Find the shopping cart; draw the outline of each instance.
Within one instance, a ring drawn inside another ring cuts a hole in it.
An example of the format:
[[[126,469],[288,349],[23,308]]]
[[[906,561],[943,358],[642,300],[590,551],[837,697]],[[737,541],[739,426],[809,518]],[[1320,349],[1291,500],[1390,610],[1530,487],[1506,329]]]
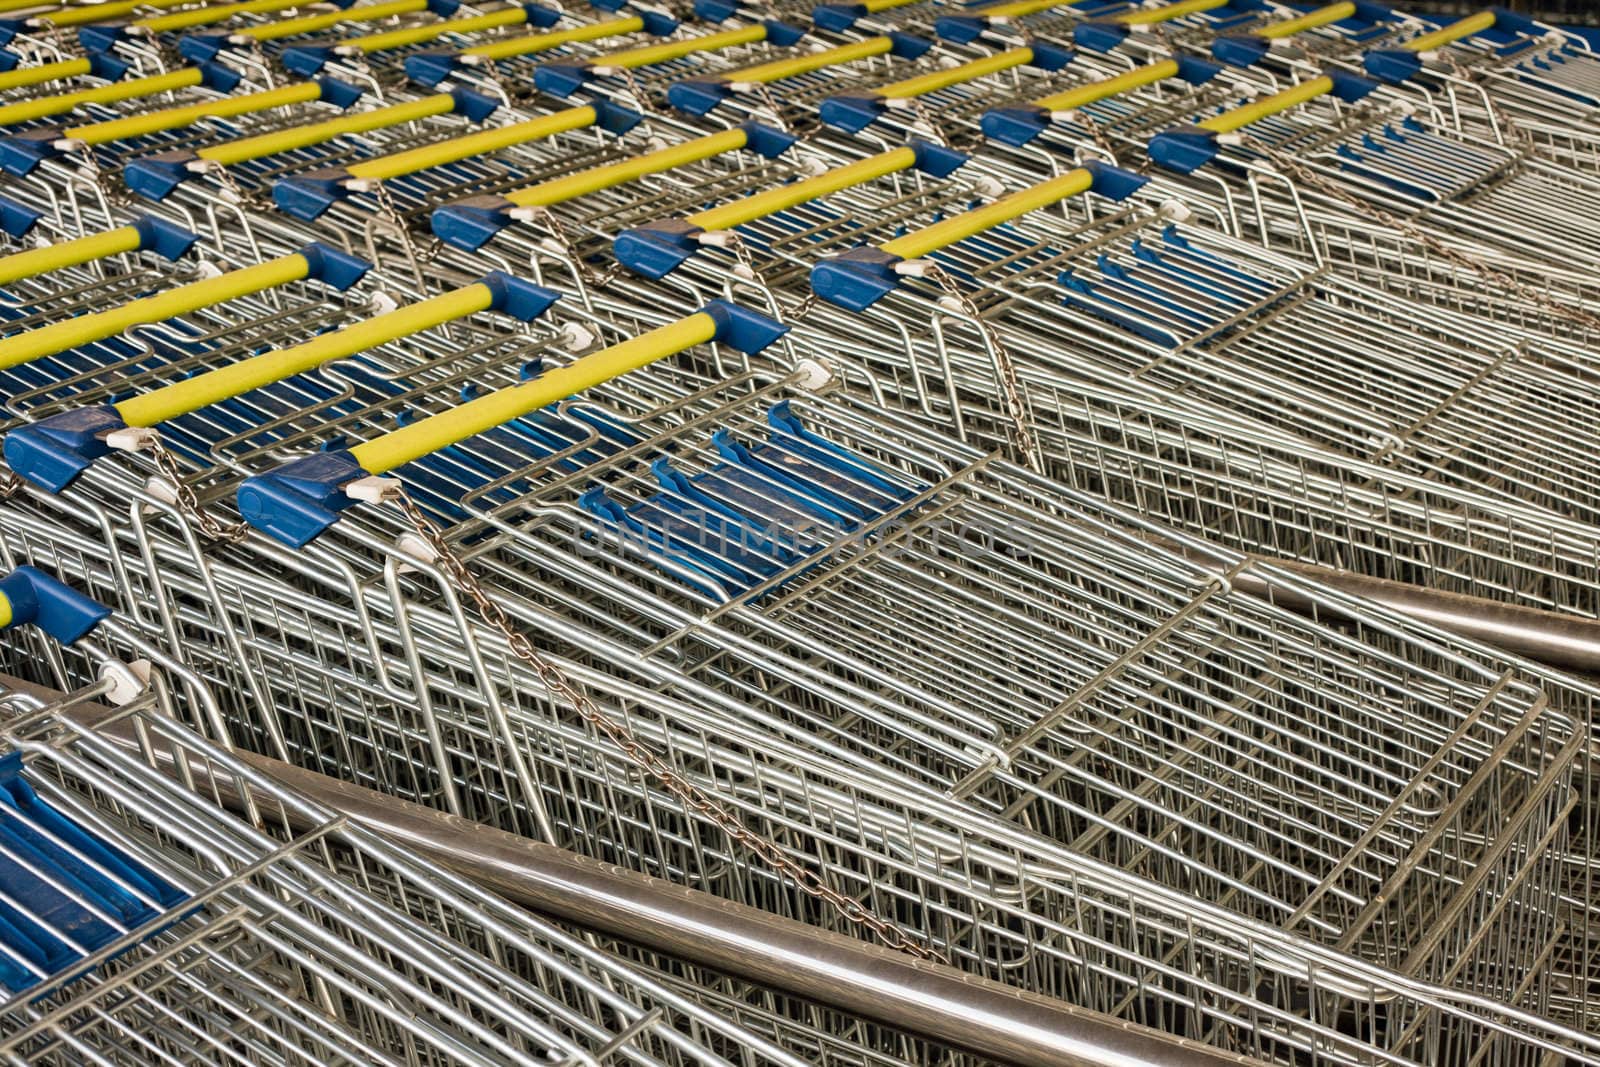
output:
[[[185,7],[192,0],[118,0],[96,5],[23,3],[19,1],[4,6],[0,19],[0,42],[18,54],[28,63],[66,62],[84,57],[78,33],[98,23],[111,23],[139,13]],[[151,73],[161,71],[161,58],[144,55],[137,58],[143,62],[156,64]]]
[[[466,53],[481,47],[526,49],[518,54],[536,54],[640,32],[663,37],[677,30],[678,22],[664,12],[650,11],[577,23],[560,29],[549,29],[560,21],[556,12],[536,5],[501,8],[483,14],[446,18],[428,23],[330,40],[317,40],[283,48],[278,61],[288,70],[308,77],[328,70],[333,76],[362,81],[397,82],[405,79],[408,61],[419,55],[437,55],[452,45]],[[515,32],[526,26],[540,32]]]
[[[0,949],[5,1058],[33,1063],[164,1062],[181,1055],[213,1061],[522,1063],[532,1059],[663,1064],[800,1063],[815,1036],[786,1049],[702,1002],[693,988],[673,987],[578,933],[519,911],[305,799],[174,722],[168,713],[187,697],[154,678],[140,691],[127,665],[108,661],[108,680],[53,700],[10,687],[0,696],[4,741],[6,935]],[[22,570],[0,582],[10,606],[33,597],[41,626],[64,640],[104,610],[37,571]],[[226,802],[243,806],[248,819],[227,811]]]
[[[1265,61],[1270,66],[1292,67],[1295,62],[1310,59],[1323,60],[1374,46],[1396,30],[1405,16],[1382,4],[1363,0],[1343,0],[1285,18],[1264,20],[1248,29],[1218,35],[1209,47],[1214,58],[1230,65],[1249,67]]]

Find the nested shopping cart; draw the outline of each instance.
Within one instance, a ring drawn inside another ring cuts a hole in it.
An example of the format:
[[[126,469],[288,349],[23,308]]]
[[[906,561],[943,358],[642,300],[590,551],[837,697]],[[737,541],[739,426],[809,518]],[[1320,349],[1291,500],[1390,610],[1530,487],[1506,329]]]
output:
[[[1214,643],[1213,609],[1234,623],[1255,604],[1233,604],[1225,584],[1098,518],[1082,531],[1055,517],[1049,485],[973,452],[959,471],[948,468],[953,443],[895,423],[872,406],[796,393],[801,377],[723,381],[713,365],[698,371],[709,387],[685,388],[677,375],[619,379],[628,407],[582,420],[599,428],[585,442],[542,423],[571,461],[504,470],[512,424],[568,394],[720,338],[742,349],[767,345],[780,330],[724,306],[705,311],[355,444],[384,419],[361,415],[339,425],[342,447],[243,482],[238,499],[246,517],[298,545],[337,522],[337,542],[311,551],[304,575],[378,563],[368,553],[396,533],[338,521],[353,499],[384,500],[392,487],[373,479],[395,470],[420,487],[417,505],[491,538],[461,549],[491,577],[483,592],[515,613],[544,603],[582,646],[618,642],[699,694],[754,699],[741,677],[753,667],[779,685],[756,720],[763,728],[927,788],[953,792],[965,808],[1090,852],[1107,862],[1276,923],[1297,912],[1305,897],[1281,879],[1313,885],[1360,869],[1392,889],[1369,899],[1346,882],[1300,916],[1309,929],[1348,936],[1346,948],[1390,962],[1419,953],[1445,982],[1498,983],[1432,920],[1411,918],[1399,925],[1439,936],[1396,948],[1376,900],[1465,900],[1439,884],[1415,895],[1395,887],[1414,878],[1368,851],[1318,846],[1322,876],[1269,857],[1287,815],[1265,816],[1253,831],[1200,781],[1235,782],[1231,759],[1201,738],[1216,716],[1173,695],[1134,715],[1149,674],[1189,641]],[[1553,843],[1567,817],[1555,780],[1528,793],[1517,817],[1473,833],[1526,832]],[[1534,892],[1526,857],[1561,864],[1524,838],[1473,858],[1474,879],[1496,868]],[[1167,607],[1103,617],[1134,573],[1143,582],[1176,566]],[[270,356],[163,391],[209,396],[218,381],[285,371],[285,358]],[[1417,740],[1419,754],[1454,734],[1437,707],[1381,717],[1383,733],[1410,722],[1437,741]],[[1409,849],[1439,838],[1435,816],[1453,821],[1475,806],[1437,805],[1427,787]],[[1274,735],[1309,710],[1297,700],[1270,712],[1249,697],[1249,722],[1266,713]],[[1228,704],[1235,683],[1197,664],[1192,698],[1221,683],[1213,698]],[[1084,708],[1102,703],[1119,725],[1088,750],[1083,739],[1100,732]],[[1129,570],[1117,579],[1088,565],[1089,543]],[[1288,612],[1245,628],[1281,640]],[[1524,713],[1531,727],[1550,713],[1531,692]],[[414,628],[415,649],[456,645]],[[971,645],[993,654],[974,685]],[[1354,785],[1344,768],[1311,793]],[[318,618],[331,618],[331,590],[317,590]],[[1382,689],[1415,696],[1432,689],[1419,681]],[[918,625],[882,625],[894,610],[919,617]],[[1362,717],[1345,705],[1332,718],[1349,728]],[[115,471],[97,463],[79,493]],[[1267,805],[1275,810],[1301,788],[1287,785]],[[1371,842],[1358,815],[1349,841]],[[207,583],[227,583],[210,559]],[[452,803],[477,805],[451,784]],[[1171,747],[1147,748],[1172,728]],[[139,423],[133,400],[116,406]],[[1250,757],[1255,782],[1268,766]]]
[[[683,1065],[757,1062],[798,1066],[820,1041],[875,1064],[901,1061],[768,1019],[771,1037],[739,1024],[714,997],[629,962],[624,954],[579,931],[522,912],[390,844],[195,735],[171,717],[190,695],[156,675],[141,689],[128,666],[112,661],[104,680],[68,694],[40,695],[9,683],[0,693],[3,888],[4,936],[0,938],[0,1056],[14,1063],[262,1062],[439,1062],[505,1064],[535,1060]],[[105,610],[40,572],[24,569],[0,579],[0,599],[11,609],[37,601],[36,622],[67,640]]]

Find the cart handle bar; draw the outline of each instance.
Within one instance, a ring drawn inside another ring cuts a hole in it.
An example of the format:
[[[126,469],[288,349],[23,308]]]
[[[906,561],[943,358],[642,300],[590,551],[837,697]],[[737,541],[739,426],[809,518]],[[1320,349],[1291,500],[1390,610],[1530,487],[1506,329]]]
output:
[[[1306,31],[1327,27],[1339,22],[1350,21],[1359,24],[1362,28],[1395,19],[1396,15],[1389,7],[1371,0],[1344,0],[1311,11],[1303,15],[1278,21],[1244,34],[1219,36],[1213,41],[1211,53],[1214,58],[1232,66],[1251,67],[1269,53],[1274,42],[1284,41]]]
[[[351,191],[359,191],[380,182],[545,139],[568,131],[596,127],[620,136],[641,121],[641,114],[602,98],[589,105],[575,107],[520,122],[480,130],[470,134],[354,163],[346,167],[324,168],[276,181],[272,190],[275,203],[288,214],[303,221],[313,221]]]
[[[1538,36],[1544,31],[1534,19],[1499,8],[1494,8],[1466,16],[1438,29],[1411,39],[1392,49],[1373,49],[1363,56],[1363,65],[1366,72],[1383,81],[1395,84],[1403,83],[1420,72],[1424,62],[1435,57],[1440,49],[1453,43],[1492,30],[1500,30],[1515,34]]]
[[[117,444],[115,436],[131,429],[146,429],[396,340],[485,311],[497,311],[526,323],[538,318],[559,298],[556,292],[495,271],[475,283],[324,333],[297,345],[256,355],[106,406],[71,409],[10,432],[5,441],[5,456],[15,472],[50,492],[61,492],[83,471]],[[138,435],[127,440],[137,448]]]
[[[1355,103],[1378,88],[1376,83],[1353,75],[1332,71],[1261,99],[1228,110],[1185,128],[1158,133],[1148,143],[1147,150],[1151,159],[1163,167],[1182,173],[1190,173],[1214,159],[1224,142],[1218,138],[1235,134],[1246,127],[1315,99],[1332,94],[1347,103]]]
[[[663,278],[697,253],[706,235],[730,230],[876,179],[915,169],[936,178],[945,178],[968,162],[966,155],[926,142],[915,141],[909,146],[893,149],[815,175],[681,218],[660,219],[620,233],[613,244],[613,255],[626,267],[648,278]]]
[[[631,158],[577,172],[497,195],[471,197],[437,208],[430,219],[435,236],[453,247],[473,252],[517,219],[529,220],[532,212],[645,177],[746,148],[766,158],[776,158],[797,140],[792,134],[756,124],[748,125],[708,135]]]
[[[889,109],[910,100],[1021,66],[1031,66],[1047,72],[1059,71],[1071,61],[1072,53],[1067,49],[1035,42],[1029,46],[1002,51],[949,68],[879,86],[863,93],[840,94],[823,100],[819,107],[819,116],[824,123],[852,134],[870,126]]]
[[[980,126],[986,136],[1002,143],[1017,147],[1028,144],[1047,130],[1053,122],[1064,120],[1074,111],[1093,103],[1139,89],[1176,76],[1192,85],[1205,84],[1223,69],[1217,64],[1186,56],[1179,56],[1132,69],[1124,73],[1081,85],[1022,105],[987,110],[980,120]]]
[[[812,290],[819,298],[851,310],[863,310],[896,288],[906,262],[916,260],[1026,215],[1089,191],[1120,202],[1146,184],[1147,178],[1100,162],[1092,163],[879,245],[861,247],[820,261],[811,268]]]
[[[666,37],[679,27],[675,19],[657,12],[642,12],[636,15],[605,20],[561,30],[509,37],[454,52],[426,52],[404,57],[403,68],[410,79],[426,86],[434,86],[450,77],[460,67],[487,64],[503,59],[548,51],[570,43],[587,42],[641,32]],[[284,60],[287,65],[289,57],[286,51]]]
[[[8,285],[54,271],[77,266],[112,256],[137,251],[151,251],[172,262],[186,254],[198,239],[196,235],[162,219],[146,216],[127,226],[9,255],[0,259],[0,285]]]
[[[354,501],[352,483],[360,483],[551,405],[634,370],[702,344],[720,342],[752,355],[780,338],[789,329],[765,316],[717,299],[698,312],[631,339],[600,350],[520,384],[503,388],[377,437],[347,450],[322,452],[292,462],[272,472],[247,479],[236,492],[240,513],[247,522],[290,546],[301,547],[337,521],[338,513]]]

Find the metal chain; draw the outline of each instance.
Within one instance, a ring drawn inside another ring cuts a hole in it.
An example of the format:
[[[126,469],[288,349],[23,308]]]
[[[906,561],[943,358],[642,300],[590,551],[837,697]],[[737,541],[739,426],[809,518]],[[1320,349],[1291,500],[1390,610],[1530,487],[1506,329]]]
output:
[[[156,436],[152,435],[141,442],[143,451],[148,451],[173,488],[174,500],[180,510],[209,538],[232,544],[242,543],[249,535],[250,527],[246,522],[224,524],[200,508],[196,494],[185,478],[175,458]]]
[[[1084,108],[1078,108],[1075,112],[1074,117],[1088,132],[1096,145],[1107,157],[1111,162],[1115,163],[1117,158],[1114,148],[1100,123]]]
[[[9,499],[26,486],[26,479],[14,472],[7,471],[0,479],[0,501]]]
[[[932,281],[961,305],[963,311],[972,317],[991,345],[1011,420],[1009,433],[1013,448],[1022,464],[1032,470],[1038,471],[1037,446],[1022,398],[1020,383],[1012,360],[997,330],[982,315],[980,310],[972,299],[943,267],[931,262],[922,275]]]
[[[646,114],[655,114],[655,109],[650,99],[637,78],[633,69],[629,67],[621,67],[621,74],[630,94],[634,97],[641,111]]]
[[[584,283],[596,288],[603,288],[617,277],[621,269],[620,265],[615,265],[602,272],[595,271],[581,256],[578,249],[555,214],[542,205],[529,208],[532,220],[542,223],[567,256]]]
[[[1241,143],[1272,161],[1274,165],[1306,184],[1350,206],[1370,220],[1394,230],[1417,242],[1430,252],[1457,266],[1471,270],[1502,290],[1536,305],[1557,317],[1592,330],[1600,331],[1600,316],[1551,296],[1520,281],[1481,258],[1460,250],[1427,232],[1415,224],[1366,201],[1338,183],[1319,174],[1293,157],[1250,133],[1241,131]]]
[[[746,269],[751,281],[770,294],[782,320],[796,323],[816,305],[816,295],[810,292],[793,306],[785,309],[763,274],[755,264],[748,245],[736,231],[723,231],[725,246],[734,254],[740,265]]]
[[[920,97],[910,97],[903,100],[916,121],[927,127],[935,139],[941,146],[950,147],[951,141],[924,100]]]
[[[771,113],[775,126],[785,132],[790,132],[790,127],[785,119],[775,96],[767,82],[757,82],[756,87],[756,93],[763,107]]]
[[[503,635],[515,657],[532,667],[549,694],[567,702],[585,721],[611,741],[638,769],[642,770],[695,813],[709,818],[737,843],[752,852],[775,871],[793,881],[801,891],[832,906],[843,918],[873,932],[885,945],[920,959],[943,962],[943,956],[915,941],[894,924],[873,913],[855,899],[832,888],[815,872],[792,861],[775,842],[748,829],[736,814],[710,794],[681,775],[626,726],[609,717],[565,672],[543,657],[450,546],[438,528],[397,483],[390,497],[435,555],[436,561],[457,590],[472,601],[483,620]]]

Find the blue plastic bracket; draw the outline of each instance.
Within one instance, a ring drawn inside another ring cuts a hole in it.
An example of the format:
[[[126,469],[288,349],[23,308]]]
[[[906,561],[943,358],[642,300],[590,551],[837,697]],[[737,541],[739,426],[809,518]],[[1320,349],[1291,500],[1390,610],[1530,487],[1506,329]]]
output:
[[[1079,23],[1073,27],[1073,43],[1082,49],[1103,53],[1109,53],[1121,45],[1130,34],[1130,27],[1120,23],[1096,22],[1090,21]]]
[[[1188,128],[1159,132],[1147,143],[1147,155],[1160,166],[1180,173],[1188,174],[1211,162],[1218,153],[1219,149],[1215,133],[1193,126]]]
[[[962,44],[969,43],[980,37],[990,27],[987,18],[983,16],[964,15],[938,17],[933,25],[936,35],[943,39]]]
[[[131,191],[148,199],[159,201],[163,199],[193,174],[188,165],[199,157],[190,149],[176,149],[133,160],[123,167],[123,181]]]
[[[692,116],[703,116],[715,110],[731,93],[724,79],[716,74],[711,76],[689,78],[674,83],[668,87],[666,96],[669,104],[676,109]]]
[[[559,292],[524,280],[504,272],[496,271],[483,276],[480,282],[488,287],[492,294],[491,309],[510,316],[522,322],[530,322],[538,318],[561,298]]]
[[[90,64],[90,72],[92,76],[110,82],[119,81],[131,68],[131,63],[113,54],[101,52],[88,56]]]
[[[811,14],[814,26],[819,29],[832,32],[843,32],[849,30],[861,19],[871,13],[861,4],[826,3],[813,7]]]
[[[303,547],[337,521],[338,513],[354,503],[343,491],[344,484],[369,476],[348,450],[334,450],[310,455],[286,464],[271,472],[246,479],[236,492],[236,503],[244,521],[279,541],[295,548]]]
[[[221,63],[201,62],[196,64],[201,73],[201,85],[221,93],[228,93],[238,86],[243,75],[238,71]]]
[[[1378,85],[1373,81],[1340,71],[1330,70],[1324,73],[1333,82],[1333,92],[1342,102],[1351,103],[1359,101],[1377,89]]]
[[[588,64],[578,63],[551,63],[537,66],[534,71],[534,83],[538,90],[563,98],[568,97],[579,91],[591,76]]]
[[[8,466],[21,477],[51,493],[60,493],[95,460],[108,452],[103,436],[125,427],[125,422],[115,408],[107,405],[61,412],[29,425],[17,427],[4,436],[3,451]]]
[[[59,580],[31,566],[21,566],[0,580],[0,593],[11,607],[11,626],[33,624],[63,645],[72,645],[112,613],[109,608],[78,592]]]
[[[1253,66],[1267,55],[1271,46],[1269,39],[1255,35],[1221,35],[1214,40],[1211,47],[1211,55],[1219,61],[1231,66],[1246,68]]]
[[[858,94],[845,94],[825,98],[818,107],[818,116],[826,125],[850,133],[856,133],[874,124],[887,108],[883,97]]]
[[[198,240],[198,236],[185,229],[163,219],[152,216],[143,216],[132,224],[140,236],[140,250],[154,252],[169,261],[175,261],[187,253]]]
[[[13,238],[20,238],[26,235],[42,216],[42,213],[7,197],[0,196],[0,229]]]
[[[0,72],[8,72],[16,68],[20,61],[20,57],[15,53],[8,50],[0,49]]]
[[[228,34],[194,34],[183,36],[178,42],[178,52],[183,58],[196,63],[214,60],[218,55],[235,47]]]
[[[643,24],[643,32],[649,35],[658,37],[667,36],[675,32],[680,26],[679,20],[662,11],[647,10],[635,12]]]
[[[107,25],[92,25],[80,27],[76,33],[81,47],[88,53],[106,52],[111,50],[121,41],[127,37],[127,27],[120,25],[111,24]]]
[[[279,56],[279,62],[288,71],[306,77],[314,76],[337,57],[333,46],[322,46],[302,45],[283,49]]]
[[[704,229],[679,219],[662,219],[622,231],[613,241],[612,251],[618,262],[630,270],[650,279],[659,279],[666,276],[694,255],[701,248],[696,238]],[[435,234],[439,230],[435,222]]]
[[[454,112],[462,115],[472,122],[481,123],[494,113],[499,106],[497,101],[483,94],[457,87],[450,92],[454,102]]]
[[[934,42],[926,38],[898,31],[892,31],[887,35],[891,42],[890,55],[900,59],[913,60],[918,59],[933,47]]]
[[[1052,117],[1050,112],[1043,108],[1031,106],[1018,106],[987,110],[980,119],[980,127],[985,136],[1000,143],[1016,147],[1024,146],[1037,138],[1051,125]]]
[[[767,19],[760,23],[767,31],[766,42],[772,45],[780,47],[788,47],[799,43],[806,35],[806,30],[777,20]]]
[[[406,56],[403,62],[403,68],[407,76],[413,81],[430,88],[436,86],[448,78],[455,72],[458,62],[455,54],[443,52],[427,52]]]
[[[1187,83],[1193,85],[1199,85],[1207,83],[1219,74],[1223,68],[1221,64],[1212,62],[1189,56],[1180,55],[1173,58],[1178,66],[1178,77]]]
[[[527,25],[537,29],[546,29],[555,25],[562,16],[562,12],[555,8],[540,4],[530,4],[521,5]]]
[[[1061,46],[1038,41],[1028,44],[1032,57],[1029,66],[1048,72],[1058,71],[1070,64],[1074,57],[1072,50]]]
[[[745,123],[740,127],[746,135],[746,149],[768,159],[777,158],[787,151],[797,140],[796,135],[768,126],[757,123]]]
[[[618,136],[627,132],[642,121],[642,114],[637,111],[624,107],[608,99],[598,98],[589,103],[596,113],[595,125],[601,129]]]
[[[755,355],[790,331],[788,327],[767,316],[724,300],[716,299],[707,303],[701,310],[712,317],[718,325],[713,340],[718,343],[728,345],[745,354]]]
[[[913,139],[907,145],[914,151],[914,168],[935,178],[945,178],[969,162],[969,157],[964,153],[927,141]]]
[[[895,267],[904,258],[869,246],[863,246],[821,260],[813,266],[810,276],[811,289],[819,298],[852,311],[863,311],[899,286]]]
[[[6,173],[21,177],[27,176],[43,161],[59,154],[56,143],[61,137],[60,130],[53,128],[35,128],[0,138],[0,166]]]
[[[739,13],[739,6],[736,0],[694,0],[692,7],[695,17],[700,20],[712,23],[718,23],[726,21]],[[618,7],[622,6],[622,0],[618,0]]]
[[[313,278],[338,291],[345,291],[358,282],[371,268],[371,263],[321,242],[312,242],[297,251],[309,261],[308,278]]]
[[[512,222],[509,210],[515,205],[509,199],[494,195],[483,195],[453,202],[434,210],[431,216],[431,228],[434,235],[449,246],[468,251],[476,251]]]
[[[354,85],[331,78],[323,78],[318,80],[321,101],[336,106],[342,110],[350,107],[363,96],[364,90]]]
[[[272,187],[272,197],[278,208],[293,218],[307,222],[315,221],[334,204],[349,195],[345,183],[351,178],[346,168],[323,168],[275,181]]]

